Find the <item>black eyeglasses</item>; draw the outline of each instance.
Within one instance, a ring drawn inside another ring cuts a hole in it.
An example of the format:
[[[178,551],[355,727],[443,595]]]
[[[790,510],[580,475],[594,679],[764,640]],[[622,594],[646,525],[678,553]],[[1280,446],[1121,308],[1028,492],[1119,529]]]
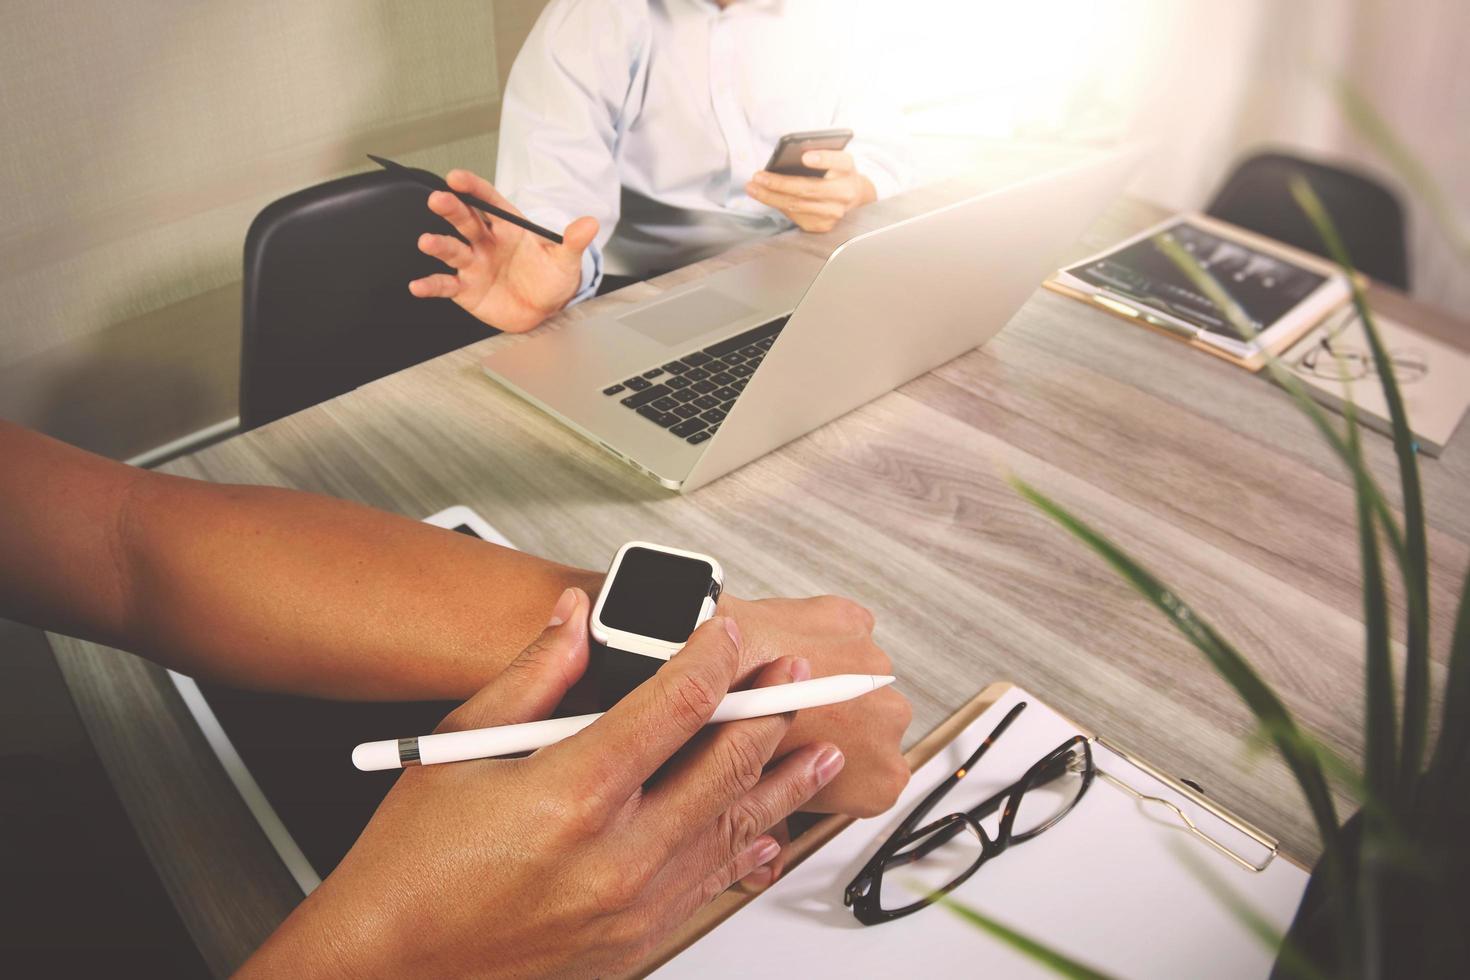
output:
[[[1350,311],[1334,325],[1325,330],[1320,341],[1304,351],[1294,363],[1296,370],[1303,375],[1334,381],[1356,381],[1377,374],[1376,362],[1372,353],[1367,350],[1338,343],[1340,337],[1352,326],[1361,322],[1356,314]],[[1413,350],[1389,350],[1388,354],[1397,381],[1401,384],[1414,384],[1427,376],[1429,368],[1424,352]]]
[[[947,793],[961,781],[1027,706],[1025,701],[1016,704],[964,764],[934,789],[918,804],[844,890],[844,902],[864,926],[898,919],[929,906],[974,875],[981,866],[1014,845],[1029,841],[1057,824],[1081,799],[1096,776],[1090,740],[1081,734],[1068,739],[1032,766],[1021,778],[974,807],[918,826]],[[1001,808],[998,828],[993,838],[980,824]],[[884,895],[885,875],[897,867],[907,870],[888,879],[889,895]]]

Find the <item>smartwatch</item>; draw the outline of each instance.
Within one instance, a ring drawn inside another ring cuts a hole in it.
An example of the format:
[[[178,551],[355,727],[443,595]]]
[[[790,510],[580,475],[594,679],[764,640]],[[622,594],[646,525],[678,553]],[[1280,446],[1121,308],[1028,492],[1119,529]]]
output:
[[[723,585],[723,569],[711,556],[636,540],[621,546],[614,557],[590,616],[591,647],[589,664],[601,706],[606,709],[655,673],[660,666],[681,650],[696,627],[713,616]]]

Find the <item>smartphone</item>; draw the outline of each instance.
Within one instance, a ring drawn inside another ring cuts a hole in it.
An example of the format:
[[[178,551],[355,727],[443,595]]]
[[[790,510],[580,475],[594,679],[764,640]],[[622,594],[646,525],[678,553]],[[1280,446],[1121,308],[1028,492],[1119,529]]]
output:
[[[804,153],[810,150],[842,150],[854,136],[850,129],[837,128],[833,129],[786,134],[780,138],[765,168],[769,172],[790,176],[823,177],[827,171],[806,167],[801,161]]]

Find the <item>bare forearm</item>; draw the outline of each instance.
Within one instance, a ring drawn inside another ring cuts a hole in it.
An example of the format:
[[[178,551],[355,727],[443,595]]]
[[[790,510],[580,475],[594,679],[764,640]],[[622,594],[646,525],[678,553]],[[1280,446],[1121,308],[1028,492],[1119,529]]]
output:
[[[125,552],[131,557],[133,618],[147,653],[163,662],[178,662],[244,686],[359,698],[466,697],[501,670],[545,625],[545,615],[568,585],[596,588],[597,576],[390,514],[328,498],[268,488],[213,486],[178,480],[158,480],[133,492],[123,531]]]
[[[148,474],[108,461],[0,420],[0,615],[43,627],[85,636],[114,635],[125,616],[126,601],[114,533],[120,510],[134,483]]]
[[[601,577],[340,500],[270,488],[215,485],[133,470],[10,426],[0,427],[0,450],[20,462],[0,483],[0,498],[10,513],[0,534],[0,610],[8,616],[128,649],[162,663],[241,686],[349,698],[465,698],[498,672],[544,625],[545,616],[562,590],[572,584],[595,591]]]

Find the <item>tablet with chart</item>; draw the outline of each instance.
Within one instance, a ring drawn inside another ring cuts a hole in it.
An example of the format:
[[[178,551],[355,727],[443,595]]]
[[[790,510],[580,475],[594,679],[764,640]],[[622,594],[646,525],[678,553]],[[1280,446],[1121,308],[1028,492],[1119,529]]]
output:
[[[1060,271],[1049,284],[1114,312],[1208,346],[1239,360],[1248,360],[1264,351],[1280,351],[1348,300],[1350,291],[1347,278],[1327,261],[1203,215],[1179,214],[1105,251]],[[1248,322],[1248,330],[1242,330],[1219,304],[1206,294],[1162,246],[1167,243],[1175,244],[1221,287]]]

